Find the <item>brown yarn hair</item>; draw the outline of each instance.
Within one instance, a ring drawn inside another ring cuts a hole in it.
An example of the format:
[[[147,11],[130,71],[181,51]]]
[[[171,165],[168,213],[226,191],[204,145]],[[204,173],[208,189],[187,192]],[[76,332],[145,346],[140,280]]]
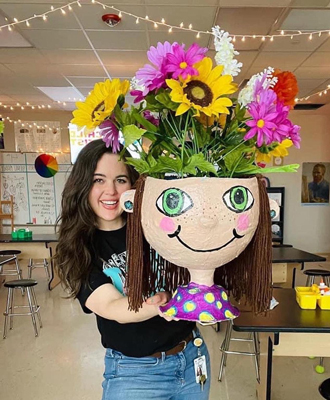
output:
[[[253,311],[258,313],[268,309],[272,295],[271,285],[272,281],[271,271],[272,257],[272,247],[271,224],[269,201],[265,186],[258,176],[260,211],[257,229],[251,241],[244,251],[234,260],[216,269],[214,279],[215,284],[220,284],[230,292],[237,301],[244,298],[247,304],[251,305]],[[141,307],[144,299],[162,288],[168,291],[174,291],[178,285],[187,284],[190,278],[189,271],[185,268],[177,266],[164,259],[153,250],[144,238],[141,222],[141,210],[146,176],[142,174],[135,184],[136,190],[134,201],[133,213],[128,214],[127,237],[128,272],[127,281],[129,308],[136,311]]]
[[[92,266],[93,242],[94,233],[97,228],[97,217],[89,203],[89,194],[93,185],[94,173],[98,163],[102,156],[107,153],[113,154],[112,148],[106,146],[102,139],[98,139],[87,144],[80,152],[69,176],[65,184],[62,194],[61,209],[61,213],[56,222],[56,229],[59,234],[59,239],[54,258],[55,268],[63,286],[68,289],[69,297],[76,297],[83,283],[87,283],[90,271]],[[138,177],[138,173],[130,166],[126,164],[127,172],[132,186]],[[126,157],[130,157],[129,152],[125,151],[122,158],[125,162]]]

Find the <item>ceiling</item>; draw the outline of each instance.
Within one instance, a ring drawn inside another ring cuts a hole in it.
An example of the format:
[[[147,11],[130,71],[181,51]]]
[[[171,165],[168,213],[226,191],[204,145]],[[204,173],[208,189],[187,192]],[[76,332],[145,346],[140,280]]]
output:
[[[155,29],[153,23],[140,20],[136,24],[136,18],[123,13],[121,23],[111,29],[102,21],[101,15],[114,12],[110,6],[134,15],[160,21],[164,17],[166,24],[179,26],[182,21],[186,27],[190,24],[198,31],[208,31],[216,24],[233,35],[279,35],[282,29],[285,34],[330,30],[330,0],[121,0],[114,3],[109,0],[101,0],[106,9],[90,0],[81,0],[81,8],[75,1],[70,12],[67,1],[29,0],[0,0],[0,26],[16,20],[20,21],[49,11],[52,7],[64,7],[65,14],[58,10],[48,14],[47,22],[40,18],[30,19],[30,27],[23,23],[17,24],[11,33],[4,27],[0,33],[0,113],[5,117],[11,113],[10,106],[15,109],[17,103],[35,105],[50,105],[53,109],[70,110],[74,108],[74,101],[88,94],[96,82],[109,78],[132,78],[137,70],[147,62],[146,52],[149,47],[165,40],[183,42],[188,46],[195,41],[210,49],[210,56],[214,56],[212,35],[200,33],[200,38],[196,39],[196,32],[184,31],[174,28],[171,34],[168,27],[160,25]],[[320,35],[314,34],[311,41],[308,35],[289,37],[276,37],[273,42],[268,37],[264,42],[260,38],[245,37],[245,41],[236,36],[235,48],[240,52],[238,58],[243,64],[242,71],[234,80],[241,84],[245,79],[269,66],[292,71],[296,74],[300,89],[298,97],[303,98],[324,90],[330,85],[330,34],[325,32]],[[299,103],[330,104],[330,89],[328,94],[313,96]],[[66,103],[56,103],[52,98]]]

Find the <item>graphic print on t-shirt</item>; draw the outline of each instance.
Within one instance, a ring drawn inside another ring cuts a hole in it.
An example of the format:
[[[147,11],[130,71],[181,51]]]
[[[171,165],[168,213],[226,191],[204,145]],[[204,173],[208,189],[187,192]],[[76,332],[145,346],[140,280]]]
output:
[[[111,278],[112,282],[115,287],[120,293],[125,294],[126,265],[126,251],[119,254],[115,253],[111,255],[111,258],[106,261],[102,260],[103,264],[102,268],[105,275]]]

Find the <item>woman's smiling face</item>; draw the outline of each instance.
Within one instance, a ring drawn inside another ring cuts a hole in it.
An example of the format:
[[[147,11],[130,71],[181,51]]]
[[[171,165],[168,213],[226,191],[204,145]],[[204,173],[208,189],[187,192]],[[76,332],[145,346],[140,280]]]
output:
[[[142,206],[142,227],[146,239],[155,250],[165,259],[177,265],[193,269],[212,269],[225,264],[235,258],[244,250],[251,240],[255,232],[259,218],[259,196],[257,179],[195,178],[172,180],[160,180],[148,177],[146,181]]]

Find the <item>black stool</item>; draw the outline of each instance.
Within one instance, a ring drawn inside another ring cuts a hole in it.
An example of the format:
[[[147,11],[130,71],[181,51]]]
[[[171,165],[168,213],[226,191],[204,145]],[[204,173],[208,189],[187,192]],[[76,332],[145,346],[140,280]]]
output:
[[[326,399],[330,400],[330,378],[326,380],[322,382],[322,383],[319,387],[319,391],[321,395],[324,399]]]
[[[330,286],[330,271],[328,271],[320,269],[309,269],[302,272],[307,276],[306,286],[310,286],[314,283],[315,277],[321,277],[323,278],[324,282],[327,286]]]
[[[44,268],[46,273],[46,276],[48,281],[50,280],[49,265],[48,261],[45,257],[42,262],[36,262],[31,258],[29,259],[28,268],[28,278],[31,279],[32,277],[32,273],[33,269],[38,268]]]
[[[38,336],[38,330],[35,315],[36,313],[38,318],[40,327],[41,329],[42,325],[41,318],[39,313],[40,307],[37,303],[36,296],[34,290],[34,286],[36,286],[38,282],[36,280],[28,279],[20,279],[6,282],[4,286],[8,288],[8,293],[7,298],[6,309],[4,313],[5,318],[4,325],[4,329],[3,338],[5,339],[7,335],[8,321],[9,320],[10,329],[13,329],[13,316],[21,316],[30,315],[32,319],[33,327],[34,325],[35,336]],[[28,305],[14,305],[14,289],[23,289],[23,287],[26,291],[27,295]],[[29,308],[29,312],[14,313],[14,308]]]
[[[16,276],[18,279],[22,279],[22,272],[19,266],[18,262],[17,255],[21,254],[21,251],[17,250],[3,250],[1,251],[0,252],[0,276]],[[15,263],[15,269],[4,269],[4,265],[12,261],[16,262]]]

